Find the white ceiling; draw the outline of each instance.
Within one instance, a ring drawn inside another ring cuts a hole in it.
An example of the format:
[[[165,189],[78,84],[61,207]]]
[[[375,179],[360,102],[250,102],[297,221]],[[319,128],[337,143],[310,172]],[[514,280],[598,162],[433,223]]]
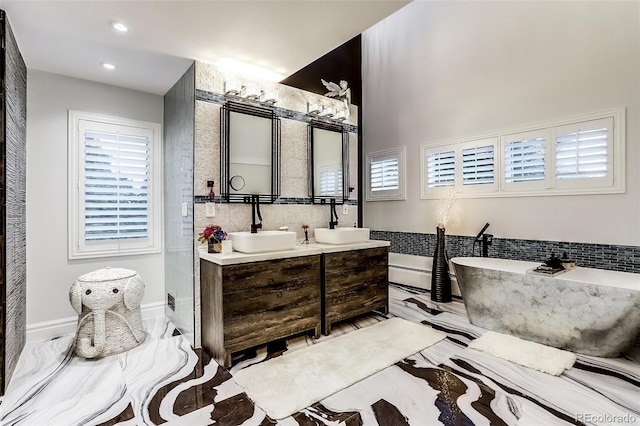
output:
[[[50,0],[44,1],[22,0],[0,0],[0,8],[5,10],[28,69],[35,69],[162,95],[166,93],[194,60],[216,63],[223,58],[242,60],[288,76],[380,21],[409,2],[404,0],[311,1],[299,0],[277,1],[212,0],[206,1],[175,0],[85,1]],[[122,21],[133,29],[127,34],[116,33],[109,25],[111,21]],[[101,68],[101,61],[117,64],[117,70],[109,71]]]

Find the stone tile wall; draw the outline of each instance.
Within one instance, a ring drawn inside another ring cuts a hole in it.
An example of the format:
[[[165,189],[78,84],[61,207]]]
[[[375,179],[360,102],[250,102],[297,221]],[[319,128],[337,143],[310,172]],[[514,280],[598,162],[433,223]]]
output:
[[[272,204],[261,204],[261,212],[263,216],[263,229],[272,230],[284,226],[297,233],[300,240],[304,237],[302,224],[309,225],[310,229],[328,226],[330,214],[328,205],[312,204],[309,194],[308,178],[307,125],[314,117],[306,113],[307,101],[312,100],[325,103],[341,105],[339,101],[277,83],[257,82],[264,88],[278,88],[279,100],[273,110],[281,122],[281,196]],[[196,62],[195,150],[194,189],[195,231],[196,235],[209,224],[218,224],[227,232],[248,230],[251,223],[251,208],[249,204],[221,203],[219,198],[220,168],[220,109],[228,99],[223,95],[225,78],[239,78],[243,81],[251,81],[237,76],[228,76],[212,65]],[[342,206],[338,208],[339,226],[352,226],[357,223],[358,163],[357,107],[351,105],[350,116],[344,124],[349,134],[349,185],[355,188],[348,202],[348,214],[343,215]],[[208,201],[207,180],[215,180],[216,206],[216,217],[206,218],[204,202]]]
[[[0,313],[0,370],[0,397],[8,385],[26,340],[26,100],[27,70],[5,13],[0,10],[0,21],[4,48],[2,77],[4,90],[4,95],[1,99],[3,112],[3,138],[0,157],[0,169],[4,169],[4,194],[2,218],[7,235],[0,235],[3,245],[0,255],[3,259],[0,274],[0,293],[2,297]]]
[[[489,248],[489,257],[529,261],[541,261],[549,257],[552,252],[559,256],[566,252],[571,259],[575,259],[579,266],[636,273],[640,274],[640,247],[603,244],[592,244],[586,243],[493,238],[492,244]],[[431,234],[371,230],[371,239],[391,241],[391,252],[403,254],[426,256],[432,257],[435,250],[436,234]],[[453,235],[446,235],[446,249],[449,257],[480,255],[480,248],[474,242],[474,237]]]

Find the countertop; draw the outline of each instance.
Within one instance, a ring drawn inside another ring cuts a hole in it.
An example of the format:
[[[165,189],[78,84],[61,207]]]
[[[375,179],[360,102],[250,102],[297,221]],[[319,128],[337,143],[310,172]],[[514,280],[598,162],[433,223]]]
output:
[[[304,245],[300,240],[294,249],[282,251],[255,253],[248,254],[234,251],[230,254],[226,255],[219,253],[208,253],[206,247],[199,248],[199,255],[200,259],[206,260],[222,266],[289,258],[317,255],[324,253],[332,253],[381,247],[390,246],[390,242],[386,241],[370,240],[366,242],[360,243],[337,245],[317,243],[312,240],[309,245]]]
[[[332,244],[328,244],[318,243],[314,241],[309,244],[309,247],[316,247],[321,249],[323,253],[333,253],[347,251],[359,250],[389,246],[391,245],[389,241],[374,240],[370,240],[362,243],[344,244],[336,245]]]

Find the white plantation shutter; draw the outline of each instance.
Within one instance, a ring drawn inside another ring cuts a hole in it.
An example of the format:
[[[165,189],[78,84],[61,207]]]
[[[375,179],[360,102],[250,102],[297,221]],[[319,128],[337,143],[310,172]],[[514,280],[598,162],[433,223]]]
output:
[[[501,137],[502,169],[501,177],[504,191],[520,191],[545,190],[549,188],[550,175],[549,171],[551,168],[549,164],[551,160],[549,153],[549,133],[548,128],[526,132],[506,135]]]
[[[405,183],[404,168],[406,148],[402,147],[367,154],[366,158],[367,176],[367,189],[366,200],[371,201],[394,200],[405,200]]]
[[[342,169],[334,166],[327,167],[319,167],[320,174],[319,179],[320,192],[319,196],[334,196],[342,193]]]
[[[471,139],[455,140],[421,145],[421,199],[440,199],[447,189],[454,189],[457,197],[479,198],[484,197],[539,196],[620,193],[625,193],[625,108],[618,108],[565,119],[504,130]]]
[[[495,161],[494,156],[494,145],[485,145],[483,146],[475,146],[462,149],[462,156],[461,160],[462,172],[462,184],[467,185],[494,184],[494,178]]]
[[[560,180],[571,179],[606,178],[609,172],[610,150],[609,134],[612,130],[613,124],[612,119],[600,119],[556,128],[555,137],[556,178]]]
[[[372,191],[393,190],[397,190],[399,187],[399,163],[397,158],[390,158],[377,161],[371,161],[370,168],[370,175],[371,189]]]
[[[430,188],[446,186],[450,186],[455,184],[455,176],[456,172],[455,167],[455,151],[449,151],[427,153],[427,184]]]
[[[509,183],[539,181],[545,179],[545,138],[536,138],[532,139],[509,142],[504,146],[504,169],[505,181]]]
[[[150,139],[144,136],[131,136],[118,133],[101,133],[85,130],[84,137],[85,159],[84,179],[85,241],[147,238],[149,231],[149,201]]]
[[[160,172],[161,158],[160,151],[161,143],[160,124],[149,123],[85,113],[69,111],[69,162],[70,166],[69,189],[71,195],[69,199],[69,259],[161,252],[161,211],[162,177]]]

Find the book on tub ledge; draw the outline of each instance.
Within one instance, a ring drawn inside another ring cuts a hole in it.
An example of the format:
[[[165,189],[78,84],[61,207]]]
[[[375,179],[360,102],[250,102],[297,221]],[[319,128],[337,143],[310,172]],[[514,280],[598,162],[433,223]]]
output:
[[[564,273],[568,270],[561,266],[559,267],[554,267],[548,266],[543,264],[537,267],[526,270],[527,274],[547,276],[553,277]]]

